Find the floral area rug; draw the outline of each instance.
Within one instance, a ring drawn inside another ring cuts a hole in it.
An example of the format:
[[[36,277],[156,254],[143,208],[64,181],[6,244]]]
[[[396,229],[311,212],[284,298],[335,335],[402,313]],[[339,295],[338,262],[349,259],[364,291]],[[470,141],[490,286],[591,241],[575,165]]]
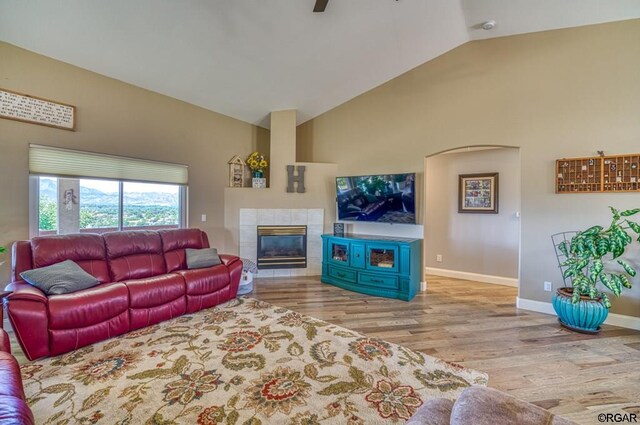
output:
[[[456,398],[463,389],[471,385],[486,385],[487,375],[451,364],[399,346],[250,298],[240,298],[214,308],[187,315],[59,356],[22,365],[25,392],[38,424],[247,424],[351,424],[403,423],[428,399],[436,397]]]

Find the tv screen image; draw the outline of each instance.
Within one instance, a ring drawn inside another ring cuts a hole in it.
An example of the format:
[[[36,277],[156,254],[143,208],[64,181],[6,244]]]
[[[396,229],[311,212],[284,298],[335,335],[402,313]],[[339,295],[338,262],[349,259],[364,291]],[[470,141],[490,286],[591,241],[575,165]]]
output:
[[[411,224],[416,224],[415,207],[415,173],[405,173],[401,174],[391,174],[336,177],[338,219],[345,221],[362,221]]]

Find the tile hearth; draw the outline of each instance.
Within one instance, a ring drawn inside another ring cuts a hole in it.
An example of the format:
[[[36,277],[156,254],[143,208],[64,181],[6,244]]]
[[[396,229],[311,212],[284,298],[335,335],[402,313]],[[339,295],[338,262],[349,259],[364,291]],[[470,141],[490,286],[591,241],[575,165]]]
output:
[[[257,263],[257,225],[307,225],[307,268],[260,270],[257,276],[258,278],[269,277],[312,276],[321,274],[322,254],[322,241],[321,237],[324,227],[324,209],[257,209],[241,208],[239,216],[239,227],[240,257],[245,258]]]

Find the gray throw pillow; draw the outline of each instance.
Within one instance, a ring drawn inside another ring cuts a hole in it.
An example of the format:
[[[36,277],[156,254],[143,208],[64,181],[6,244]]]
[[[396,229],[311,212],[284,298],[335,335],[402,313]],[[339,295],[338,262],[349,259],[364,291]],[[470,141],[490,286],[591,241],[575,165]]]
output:
[[[41,290],[47,295],[58,295],[70,293],[89,288],[98,285],[100,281],[85,271],[77,264],[71,260],[65,260],[65,261],[48,266],[27,271],[20,273],[20,275],[25,281]]]
[[[213,248],[198,249],[194,249],[186,248],[185,251],[187,267],[189,269],[193,269],[204,268],[213,266],[218,265],[222,263],[217,253],[217,249]]]

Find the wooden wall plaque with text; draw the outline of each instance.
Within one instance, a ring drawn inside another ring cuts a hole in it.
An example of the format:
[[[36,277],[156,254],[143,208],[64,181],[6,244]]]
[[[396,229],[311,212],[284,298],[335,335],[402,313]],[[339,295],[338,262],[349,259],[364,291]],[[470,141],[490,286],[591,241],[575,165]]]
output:
[[[23,122],[43,125],[56,128],[75,131],[75,106],[60,103],[37,97],[27,95],[0,88],[0,118],[4,118]]]

